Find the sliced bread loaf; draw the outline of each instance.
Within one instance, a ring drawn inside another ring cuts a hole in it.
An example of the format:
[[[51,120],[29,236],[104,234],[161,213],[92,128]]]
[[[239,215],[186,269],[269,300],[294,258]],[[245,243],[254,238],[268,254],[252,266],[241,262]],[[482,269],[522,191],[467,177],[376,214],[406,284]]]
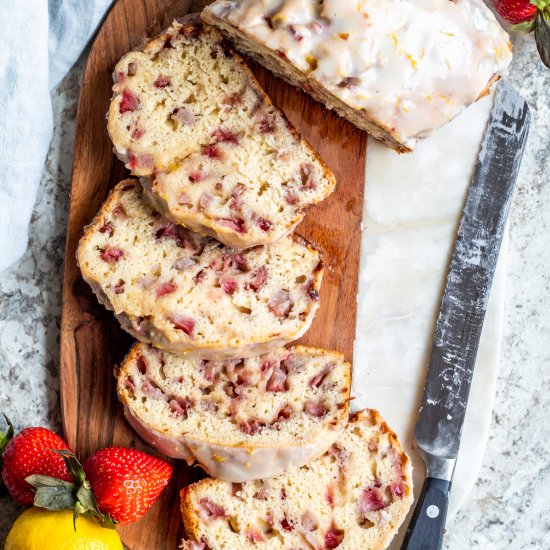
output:
[[[400,152],[412,151],[417,140],[428,135],[457,115],[480,96],[497,75],[505,74],[512,57],[509,38],[482,0],[416,0],[410,3],[399,0],[374,0],[353,2],[337,0],[218,0],[203,10],[203,20],[218,27],[235,43],[236,47],[291,83],[298,86],[351,122]]]
[[[347,426],[327,453],[304,466],[272,479],[235,484],[207,479],[189,486],[182,491],[182,512],[187,536],[196,542],[184,542],[182,547],[188,549],[267,549],[271,550],[312,549],[381,550],[387,547],[405,518],[413,500],[411,463],[399,444],[397,437],[388,427],[376,411],[365,410],[351,416]]]
[[[242,358],[267,352],[298,338],[309,328],[319,304],[319,293],[323,271],[320,253],[298,236],[285,237],[272,245],[240,251],[228,248],[213,239],[199,236],[163,218],[143,199],[143,191],[137,180],[125,180],[117,185],[82,238],[77,251],[77,259],[84,278],[91,286],[101,303],[113,310],[123,328],[138,339],[166,350],[185,354],[190,358]]]
[[[214,236],[228,246],[244,248],[271,243],[290,232],[303,217],[308,207],[318,203],[333,192],[335,177],[308,144],[303,141],[281,112],[273,106],[244,62],[224,41],[219,31],[202,23],[198,17],[193,16],[174,23],[167,31],[148,43],[142,51],[133,51],[124,56],[115,68],[114,94],[108,116],[108,130],[118,155],[135,175],[151,176],[143,181],[156,207],[174,221],[200,233]]]
[[[293,467],[298,467],[324,452],[335,442],[346,423],[351,379],[350,366],[340,353],[300,346],[279,349],[267,354],[250,358],[219,361],[191,360],[158,350],[140,342],[132,348],[117,374],[118,394],[129,422],[144,439],[168,456],[186,459],[190,464],[197,460],[213,478],[237,482],[276,476]]]

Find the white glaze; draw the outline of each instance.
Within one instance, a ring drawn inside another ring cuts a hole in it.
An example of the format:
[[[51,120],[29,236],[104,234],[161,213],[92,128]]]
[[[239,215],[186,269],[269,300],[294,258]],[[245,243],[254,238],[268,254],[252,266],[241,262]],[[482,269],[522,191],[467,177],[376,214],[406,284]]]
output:
[[[505,74],[511,58],[508,36],[481,0],[417,0],[413,1],[391,0],[323,0],[218,0],[206,10],[273,50],[282,52],[295,67],[317,81],[351,108],[364,111],[367,116],[385,129],[400,142],[412,149],[418,138],[425,137],[453,118],[477,99],[493,76]],[[353,85],[342,86],[344,79],[353,78]],[[320,29],[319,21],[324,22],[324,28]]]
[[[218,445],[213,443],[192,438],[183,434],[178,437],[172,437],[154,430],[144,423],[125,406],[124,411],[125,417],[136,432],[146,441],[165,455],[186,460],[190,466],[197,460],[212,478],[233,482],[240,482],[277,476],[290,469],[302,466],[312,459],[324,453],[337,440],[341,430],[332,429],[327,426],[313,444],[308,445],[283,447],[284,446],[255,447]]]

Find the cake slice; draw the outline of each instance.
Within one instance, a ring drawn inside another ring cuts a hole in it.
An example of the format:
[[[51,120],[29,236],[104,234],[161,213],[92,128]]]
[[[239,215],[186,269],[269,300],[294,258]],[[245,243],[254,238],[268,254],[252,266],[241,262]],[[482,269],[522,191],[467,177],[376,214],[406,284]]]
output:
[[[145,201],[139,181],[128,179],[116,186],[82,238],[77,251],[77,260],[84,278],[91,286],[101,303],[114,312],[124,329],[141,341],[150,343],[164,350],[182,353],[189,358],[205,359],[243,357],[261,354],[299,338],[309,327],[319,304],[319,293],[323,271],[320,253],[303,239],[294,235],[282,238],[273,245],[240,251],[226,247],[212,238],[201,237],[172,222],[168,222]]]
[[[296,85],[360,128],[400,152],[410,152],[419,138],[425,137],[453,118],[479,97],[498,76],[506,73],[512,57],[509,38],[483,0],[419,0],[408,2],[400,0],[373,0],[356,2],[336,0],[218,0],[203,10],[203,20],[220,28],[234,43],[237,48],[292,84]]]
[[[236,549],[242,550],[253,549],[280,550],[303,549],[378,550],[386,549],[407,514],[413,500],[411,462],[403,451],[396,436],[375,410],[365,410],[351,416],[347,426],[327,453],[304,466],[272,479],[238,484],[206,479],[183,489],[181,505],[184,524],[189,541],[183,541],[182,548],[207,550]]]
[[[146,441],[168,456],[185,459],[191,464],[197,460],[213,478],[237,482],[276,476],[293,467],[298,467],[326,451],[335,441],[346,424],[351,380],[350,366],[340,353],[300,346],[275,350],[267,354],[250,358],[220,361],[192,360],[157,350],[149,345],[139,343],[132,348],[117,374],[118,394],[129,422]]]
[[[114,71],[114,93],[108,115],[108,129],[117,154],[135,175],[145,176],[142,181],[156,207],[167,217],[199,233],[213,236],[228,246],[243,248],[272,243],[290,232],[301,220],[309,207],[318,203],[332,193],[335,185],[334,176],[311,147],[303,141],[281,111],[275,108],[239,55],[234,52],[218,30],[203,24],[197,16],[189,16],[173,24],[167,31],[150,41],[142,51],[131,51],[120,60]]]

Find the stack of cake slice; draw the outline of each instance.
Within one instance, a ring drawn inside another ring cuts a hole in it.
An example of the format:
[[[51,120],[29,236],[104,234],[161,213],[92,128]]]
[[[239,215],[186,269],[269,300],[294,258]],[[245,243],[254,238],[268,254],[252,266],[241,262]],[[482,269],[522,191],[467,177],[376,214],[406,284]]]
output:
[[[79,246],[78,261],[84,278],[92,287],[101,302],[115,313],[123,328],[138,339],[168,351],[183,353],[190,358],[205,359],[246,357],[262,353],[299,338],[308,328],[318,307],[323,268],[320,253],[304,240],[294,235],[284,237],[272,245],[242,250],[229,248],[213,238],[200,236],[162,217],[145,201],[143,191],[137,180],[129,179],[117,185],[86,232]]]
[[[236,482],[273,476],[302,465],[329,449],[347,423],[351,370],[340,353],[310,348],[281,348],[302,336],[309,329],[319,305],[323,266],[320,250],[291,231],[309,208],[332,193],[336,180],[331,172],[264,93],[248,68],[216,29],[202,24],[196,15],[173,23],[167,31],[122,58],[114,70],[114,93],[108,115],[108,129],[118,155],[137,178],[121,181],[112,191],[81,240],[76,257],[83,275],[105,307],[113,311],[123,328],[141,342],[132,349],[119,372],[118,388],[128,419],[144,438],[170,456],[199,462],[211,475]]]
[[[351,367],[338,352],[300,346],[282,347],[300,338],[309,329],[319,305],[323,266],[320,250],[292,232],[310,207],[328,197],[336,185],[333,174],[267,97],[245,64],[217,30],[201,23],[197,17],[187,17],[137,51],[130,52],[115,66],[113,94],[107,125],[116,153],[136,177],[117,184],[81,239],[76,257],[83,276],[104,306],[113,311],[123,328],[138,340],[116,372],[118,394],[129,422],[145,440],[169,456],[199,463],[213,478],[185,490],[182,507],[189,538],[183,548],[247,548],[264,543],[265,548],[337,547],[345,539],[354,547],[376,548],[390,540],[407,513],[412,497],[410,463],[393,434],[374,411],[349,418]]]

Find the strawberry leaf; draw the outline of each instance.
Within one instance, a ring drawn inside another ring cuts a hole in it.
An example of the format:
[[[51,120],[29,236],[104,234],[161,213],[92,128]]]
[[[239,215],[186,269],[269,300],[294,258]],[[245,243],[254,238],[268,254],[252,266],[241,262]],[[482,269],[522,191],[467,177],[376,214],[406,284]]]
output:
[[[542,60],[546,67],[550,68],[550,21],[547,21],[543,14],[539,13],[535,21],[535,38],[538,50]]]
[[[8,425],[8,431],[5,433],[0,431],[0,455],[2,454],[5,448],[9,442],[13,437],[14,433],[14,429],[13,425],[8,417],[4,413],[3,415]]]
[[[72,508],[75,503],[75,499],[73,493],[62,487],[41,487],[36,490],[36,493],[34,499],[34,505],[49,510],[63,510]]]
[[[80,504],[77,502],[74,508],[73,513],[73,527],[75,532],[75,534],[77,530],[76,525],[78,518],[81,512],[80,508]]]
[[[77,503],[75,509],[76,515],[80,514],[86,517],[91,518],[98,522],[103,528],[114,528],[115,524],[109,515],[103,514],[100,510],[96,499],[91,489],[89,481],[85,479],[76,492],[76,497]]]
[[[51,449],[55,452],[61,456],[64,460],[71,476],[76,484],[81,484],[85,481],[86,477],[83,469],[81,464],[76,457],[71,451],[64,449]]]
[[[108,516],[101,513],[96,499],[91,490],[91,487],[87,479],[79,488],[77,492],[77,499],[84,512],[89,514],[99,521],[102,524],[107,521]]]
[[[59,487],[63,487],[71,490],[75,490],[75,485],[70,482],[49,476],[38,474],[34,474],[25,478],[25,481],[31,485],[36,488]]]
[[[535,19],[516,24],[511,26],[510,29],[511,31],[516,32],[522,34],[527,34],[534,31],[535,25]]]
[[[82,465],[71,451],[67,450],[51,449],[63,458],[74,481],[73,483],[47,476],[39,475],[28,476],[25,480],[37,489],[33,505],[51,510],[74,509],[73,526],[76,532],[76,523],[79,515],[93,519],[103,527],[108,528],[115,528],[115,523],[110,516],[102,513],[91,489],[90,483],[86,478]]]
[[[8,425],[8,431],[4,433],[5,432],[0,432],[0,471],[2,468],[2,456],[5,449],[8,444],[14,435],[14,429],[13,425],[8,417],[4,413],[3,415]],[[0,498],[2,498],[8,494],[7,489],[2,480],[0,475]]]
[[[75,491],[75,484],[48,476],[38,474],[34,474],[24,479],[36,489],[34,500],[34,505],[49,510],[60,510],[73,508],[76,502]]]
[[[91,491],[90,486],[88,480],[77,490],[77,498],[84,510],[84,512],[91,511],[95,512],[100,513],[98,507],[96,500]]]
[[[550,6],[550,0],[530,0],[530,3],[538,8],[542,11],[547,7]]]

